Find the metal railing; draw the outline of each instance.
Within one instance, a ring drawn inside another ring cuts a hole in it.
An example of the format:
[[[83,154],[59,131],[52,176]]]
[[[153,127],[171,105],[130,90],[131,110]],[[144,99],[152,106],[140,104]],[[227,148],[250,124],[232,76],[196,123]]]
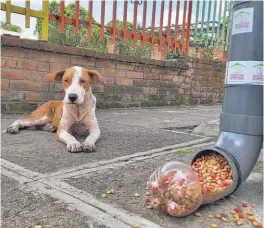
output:
[[[176,48],[180,48],[181,52],[186,55],[188,52],[190,36],[190,29],[192,6],[192,1],[175,1],[169,0],[168,19],[167,27],[174,26],[173,36],[171,36],[171,30],[167,30],[166,38],[164,36],[163,25],[165,1],[123,1],[123,22],[122,29],[117,29],[117,1],[113,0],[112,22],[112,26],[107,26],[105,23],[105,5],[106,1],[102,0],[101,3],[101,18],[100,23],[93,20],[93,0],[89,0],[88,5],[88,21],[79,19],[80,1],[75,0],[75,18],[69,18],[64,15],[65,4],[64,0],[60,1],[60,14],[56,15],[48,12],[48,1],[43,1],[42,10],[39,11],[30,9],[30,1],[26,0],[25,8],[17,6],[11,4],[11,1],[6,1],[6,3],[1,3],[1,10],[6,11],[6,22],[11,23],[11,12],[14,13],[25,15],[26,19],[26,28],[30,27],[30,17],[34,17],[42,19],[42,35],[41,37],[44,41],[48,39],[48,20],[59,21],[60,25],[59,33],[64,33],[64,24],[72,24],[75,28],[74,36],[78,36],[79,24],[86,24],[88,27],[87,39],[90,40],[93,35],[92,25],[97,25],[100,29],[100,40],[103,40],[106,32],[111,35],[112,44],[116,42],[116,36],[122,36],[122,42],[125,43],[127,38],[132,39],[132,46],[135,46],[136,41],[141,41],[142,46],[143,48],[146,41],[152,45],[156,44],[158,47],[165,46],[167,51],[170,47],[176,53]],[[127,28],[127,14],[128,4],[134,4],[133,15],[133,28],[131,32]],[[178,39],[179,32],[178,31],[178,25],[180,13],[179,11],[182,4],[183,6],[182,29],[180,39]],[[137,29],[138,15],[138,7],[143,7],[142,23],[142,27],[140,31]],[[151,5],[152,17],[150,29],[146,27],[146,14],[147,10]],[[159,31],[157,37],[155,31],[155,24],[158,19],[157,17],[156,19],[158,4],[160,5]],[[171,25],[172,17],[172,10],[176,10],[175,24]]]
[[[165,46],[165,52],[172,48],[174,55],[178,48],[182,55],[188,55],[189,46],[214,46],[219,45],[224,46],[227,50],[230,23],[226,23],[226,19],[230,18],[231,10],[231,5],[230,1],[209,1],[205,0],[193,1],[188,1],[180,0],[174,1],[170,0],[152,1],[129,1],[123,0],[118,2],[123,4],[123,14],[122,27],[117,28],[117,0],[112,0],[112,20],[110,25],[105,20],[106,11],[105,13],[106,0],[100,0],[101,9],[100,22],[93,20],[93,0],[87,1],[88,13],[88,19],[84,20],[80,18],[80,1],[75,0],[75,18],[65,17],[65,4],[64,0],[60,1],[59,9],[59,14],[54,14],[49,12],[49,1],[42,0],[42,10],[34,10],[30,8],[30,0],[25,0],[25,7],[15,6],[9,0],[5,3],[1,3],[1,10],[6,11],[6,23],[11,23],[11,13],[13,13],[25,15],[25,27],[30,28],[30,17],[38,18],[42,20],[41,25],[41,40],[48,40],[48,35],[49,21],[55,21],[59,22],[59,33],[63,34],[65,30],[65,25],[68,24],[74,26],[74,36],[78,36],[80,25],[87,25],[87,39],[90,40],[93,35],[93,31],[92,26],[98,26],[100,29],[100,40],[104,39],[106,35],[111,37],[110,40],[114,44],[118,38],[122,39],[122,43],[125,44],[127,39],[131,39],[133,48],[136,42],[140,41],[143,48],[147,42],[151,46],[158,45],[159,49]],[[128,30],[128,4],[133,4],[133,16],[132,29]],[[168,6],[166,10],[168,11],[167,25],[164,25],[165,2]],[[150,26],[147,26],[147,11],[151,13],[151,21]],[[140,28],[138,28],[139,17],[143,18],[142,19]],[[139,7],[141,7],[141,15],[139,15]],[[175,15],[172,19],[173,12]]]

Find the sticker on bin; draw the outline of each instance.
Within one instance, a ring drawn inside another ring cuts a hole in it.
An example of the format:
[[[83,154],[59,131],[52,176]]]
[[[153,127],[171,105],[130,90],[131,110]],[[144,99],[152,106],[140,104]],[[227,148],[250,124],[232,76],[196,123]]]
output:
[[[225,84],[248,84],[263,85],[264,65],[263,61],[229,61],[227,65]]]
[[[232,35],[243,33],[247,33],[252,32],[253,28],[253,22],[254,8],[245,8],[237,10],[234,13],[233,20],[232,31]]]

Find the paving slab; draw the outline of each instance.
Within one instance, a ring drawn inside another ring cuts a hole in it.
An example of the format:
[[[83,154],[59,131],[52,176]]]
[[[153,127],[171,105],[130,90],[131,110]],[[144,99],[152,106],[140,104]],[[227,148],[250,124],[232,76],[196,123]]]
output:
[[[263,199],[263,185],[262,174],[258,173],[252,173],[248,179],[234,195],[234,197],[229,197],[224,200],[221,200],[211,205],[204,206],[199,209],[203,216],[200,219],[192,215],[182,218],[174,218],[164,213],[147,209],[144,206],[143,200],[147,181],[149,177],[155,170],[157,168],[168,161],[176,160],[189,165],[193,157],[196,152],[203,148],[198,148],[188,152],[182,153],[176,152],[171,154],[137,162],[132,164],[120,166],[119,167],[100,171],[65,180],[69,184],[77,188],[87,192],[95,196],[102,201],[112,205],[114,205],[143,217],[166,228],[181,227],[209,227],[212,222],[218,223],[220,227],[236,227],[235,223],[224,224],[217,220],[207,218],[208,214],[220,212],[226,214],[231,215],[230,213],[237,203],[239,204],[243,201],[257,204],[257,208],[255,211],[256,218],[260,221],[262,221]],[[116,193],[108,196],[107,198],[101,198],[102,193],[111,188],[115,189]],[[139,197],[134,196],[135,192],[139,194]],[[251,227],[250,225],[246,225],[243,227]]]
[[[45,228],[61,227],[66,228],[82,228],[86,227],[101,228],[106,228],[106,226],[103,226],[92,219],[75,210],[72,209],[62,202],[48,196],[44,194],[32,193],[23,191],[20,185],[15,181],[4,176],[1,176],[1,188],[2,192],[1,199],[1,228],[33,228],[37,225],[42,223]]]
[[[157,148],[198,139],[199,137],[171,132],[166,131],[162,129],[148,128],[140,126],[128,126],[125,124],[119,124],[106,122],[99,119],[99,122],[102,133],[101,138],[96,145],[97,152],[93,153],[69,153],[66,151],[66,147],[63,143],[56,141],[54,133],[32,130],[21,130],[19,134],[11,135],[4,133],[2,135],[2,157],[9,161],[25,167],[33,171],[44,173],[57,171],[59,170],[102,160],[107,160],[112,158],[134,153],[145,151],[150,149]],[[15,118],[2,117],[2,130],[6,129],[7,126],[13,122]],[[135,120],[133,119],[128,119],[127,122]],[[84,137],[79,140],[84,142]]]
[[[219,119],[220,115],[220,108],[222,108],[218,105],[209,107],[208,106],[202,107],[188,107],[184,108],[174,107],[170,107],[155,109],[142,109],[120,110],[99,110],[97,113],[99,119],[110,122],[114,123],[118,123],[125,124],[132,126],[142,126],[150,128],[164,128],[173,127],[175,128],[180,127],[197,126],[206,121],[211,120]],[[127,121],[132,120],[134,121]]]

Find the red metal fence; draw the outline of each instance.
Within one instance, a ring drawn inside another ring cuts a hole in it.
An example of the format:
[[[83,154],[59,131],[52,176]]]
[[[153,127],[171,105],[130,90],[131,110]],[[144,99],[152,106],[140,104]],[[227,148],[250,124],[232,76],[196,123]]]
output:
[[[163,0],[158,2],[153,0],[152,5],[150,1],[129,1],[123,1],[123,21],[122,30],[116,29],[117,13],[117,1],[113,0],[112,26],[105,25],[105,0],[101,0],[101,21],[98,23],[93,21],[93,0],[89,0],[88,5],[88,13],[89,11],[88,21],[80,20],[79,15],[80,1],[76,0],[75,14],[75,18],[69,18],[64,16],[64,10],[65,4],[64,0],[60,0],[60,15],[49,14],[49,20],[58,21],[60,22],[60,33],[64,33],[64,24],[72,24],[75,28],[75,36],[78,36],[78,29],[80,24],[87,24],[88,28],[87,40],[91,39],[92,35],[92,24],[96,25],[100,27],[100,39],[103,40],[105,35],[105,29],[111,34],[111,40],[113,44],[116,42],[116,36],[121,36],[123,44],[125,43],[127,38],[133,39],[132,45],[134,48],[136,40],[140,40],[143,48],[146,42],[148,42],[152,45],[157,44],[160,50],[162,46],[165,46],[167,52],[169,48],[173,49],[174,55],[176,52],[176,48],[180,49],[181,54],[188,55],[188,51],[190,38],[190,30],[192,6],[192,1],[175,1],[169,0],[168,24],[165,27],[166,31],[164,32],[163,20],[164,16],[164,7],[165,1]],[[129,2],[134,4],[133,21],[133,32],[127,30],[127,11]],[[137,30],[138,7],[143,5],[142,26],[141,32]],[[152,7],[152,16],[151,27],[146,28],[146,13],[149,5]],[[157,11],[156,10],[157,3],[161,3],[160,12],[160,22],[159,28],[155,27],[156,15]],[[179,26],[180,8],[183,3],[183,12],[182,25]],[[172,11],[176,9],[176,17],[174,26],[171,24],[172,18]],[[155,36],[155,31],[158,31],[158,37]],[[175,28],[171,35],[171,27]],[[178,30],[181,26],[181,31]]]
[[[88,26],[87,39],[89,40],[93,37],[92,25],[96,25],[100,27],[100,40],[104,39],[106,30],[110,34],[112,43],[115,43],[118,36],[122,38],[123,45],[125,43],[127,38],[132,39],[132,46],[135,46],[136,41],[140,41],[143,48],[145,43],[150,43],[151,46],[158,45],[159,50],[164,46],[166,53],[170,47],[175,54],[178,47],[182,55],[188,55],[188,51],[190,39],[190,30],[192,10],[192,1],[182,0],[172,0],[135,1],[119,0],[118,3],[123,3],[123,16],[122,29],[117,28],[117,0],[112,0],[113,7],[112,16],[112,23],[110,27],[105,24],[105,10],[106,2],[105,0],[101,0],[101,15],[99,24],[93,20],[93,0],[88,0],[88,9],[89,15],[87,20],[80,20],[80,0],[75,0],[75,18],[69,18],[64,15],[65,4],[64,0],[60,0],[60,15],[56,15],[48,12],[48,0],[43,0],[43,4],[42,11],[38,11],[30,9],[30,1],[26,0],[26,8],[13,5],[11,5],[11,1],[7,0],[6,3],[1,3],[1,10],[6,11],[6,19],[7,23],[10,23],[11,12],[26,15],[26,27],[30,26],[29,21],[29,17],[36,17],[42,19],[42,39],[47,40],[48,38],[48,20],[57,21],[60,23],[59,32],[64,34],[64,24],[72,24],[75,28],[74,36],[78,36],[79,29],[79,25],[84,24]],[[133,4],[133,27],[132,31],[128,31],[127,26],[128,4]],[[143,7],[142,12],[142,25],[140,30],[137,29],[139,7]],[[163,25],[165,6],[165,2],[169,4],[168,11],[168,21],[167,25]],[[151,25],[146,28],[146,20],[147,10],[152,11]],[[172,24],[172,12],[175,12],[175,24]],[[159,26],[155,27],[156,20],[159,20]],[[180,18],[180,8],[183,13],[182,18]],[[160,13],[160,18],[155,17]],[[182,21],[181,26],[179,23],[180,19]],[[159,7],[160,5],[160,12],[157,12]]]

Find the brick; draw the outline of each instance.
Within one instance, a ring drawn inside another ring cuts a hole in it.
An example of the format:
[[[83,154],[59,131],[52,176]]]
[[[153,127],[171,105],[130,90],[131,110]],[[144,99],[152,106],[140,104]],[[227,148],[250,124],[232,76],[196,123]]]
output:
[[[101,102],[113,100],[113,94],[109,93],[94,93],[95,97],[97,98],[97,102]]]
[[[190,77],[194,75],[194,70],[192,69],[187,70],[185,72],[185,76]]]
[[[49,83],[43,82],[41,82],[39,83],[39,87],[38,91],[46,91],[44,92],[49,91]]]
[[[156,94],[157,92],[157,88],[145,87],[143,89],[144,94]]]
[[[9,80],[5,79],[1,79],[1,90],[4,90],[9,88]]]
[[[54,52],[55,48],[56,45],[54,44],[49,43],[46,41],[40,41],[39,44],[39,50],[47,51]]]
[[[133,98],[131,98],[135,101],[147,101],[147,95],[141,93],[139,94],[133,94]]]
[[[28,50],[26,53],[24,58],[26,59],[30,59],[34,60],[47,62],[47,61],[49,62],[52,57],[52,53],[45,52],[41,51],[33,50]]]
[[[190,84],[185,83],[181,83],[180,86],[181,88],[185,89],[186,88],[190,88]]]
[[[9,92],[8,90],[1,90],[1,102],[6,101],[7,101],[7,97]],[[1,111],[2,111],[2,110],[1,109]]]
[[[194,75],[193,80],[198,81],[202,81],[203,79],[203,77],[199,75]]]
[[[131,79],[126,79],[128,78],[122,79],[124,78],[116,78],[116,84],[119,85],[132,86],[133,84],[133,80]]]
[[[25,96],[26,98],[25,92],[20,91],[10,90],[8,94],[7,99],[9,101],[18,101],[22,102],[20,101],[25,101]]]
[[[24,58],[26,54],[27,53],[20,48],[14,47],[3,47],[1,51],[1,55],[7,57],[22,58]]]
[[[139,101],[124,101],[126,102],[121,102],[123,103],[125,108],[141,107],[139,106],[141,106],[141,102]]]
[[[184,89],[180,88],[179,90],[179,94],[182,95],[184,94]]]
[[[34,49],[38,50],[39,48],[39,40],[26,39],[22,39],[21,42],[21,46],[24,48]]]
[[[1,56],[1,68],[2,68],[6,67],[7,63],[7,58]]]
[[[1,78],[3,79],[16,80],[23,80],[25,77],[25,73],[22,71],[11,69],[9,70],[2,70],[1,74]]]
[[[50,67],[49,72],[54,72],[54,71],[66,69],[72,66],[71,64],[61,63],[50,63]]]
[[[63,83],[51,83],[50,86],[50,92],[60,92],[64,91],[62,84]]]
[[[47,100],[63,100],[64,98],[64,93],[63,92],[57,93],[59,92],[55,93],[49,93],[49,99]]]
[[[24,80],[24,81],[17,80],[15,81],[11,81],[10,84],[10,89],[18,91],[38,91],[39,89],[39,83],[37,82],[33,82]]]
[[[27,92],[26,95],[26,100],[29,101],[34,101],[45,102],[49,100],[49,93],[45,92],[37,92],[39,93],[33,92]]]
[[[161,81],[159,80],[143,80],[144,86],[151,87],[159,87],[161,83]]]
[[[18,37],[12,36],[7,36],[5,35],[1,37],[1,46],[12,46],[21,47],[21,41],[21,40],[23,40]]]
[[[32,70],[37,70],[37,65],[35,61],[27,60],[19,60],[17,66],[17,68],[20,68]]]
[[[32,81],[44,81],[44,78],[47,73],[45,73],[34,71],[28,71],[24,74],[26,75],[26,79]]]
[[[115,83],[115,78],[113,77],[105,77],[107,80],[107,84],[111,84],[114,85]]]
[[[161,75],[160,78],[162,80],[168,81],[172,81],[173,77],[173,75]]]
[[[18,61],[20,60],[16,59],[9,59],[8,62],[8,66],[12,68],[16,68],[18,64]]]
[[[121,98],[121,102],[130,101],[132,101],[132,94],[129,94],[126,93],[122,94]]]
[[[134,68],[135,71],[146,72],[151,72],[151,67],[149,66],[135,66],[135,70]]]
[[[96,63],[96,67],[99,68],[115,68],[115,63],[112,61],[97,61]]]
[[[105,69],[105,76],[116,77],[126,77],[126,72],[125,70],[113,69]]]
[[[185,77],[183,76],[174,76],[172,81],[177,82],[183,82],[185,79]]]
[[[2,113],[7,113],[7,110],[8,108],[6,103],[1,102],[1,113],[4,114]],[[2,99],[2,94],[1,97]],[[2,100],[3,102],[3,99]]]
[[[43,62],[39,62],[25,59],[21,60],[15,59],[9,59],[9,65],[10,67],[14,67],[24,69],[39,71],[43,71],[48,72],[49,70],[49,63]]]
[[[95,64],[95,61],[92,59],[86,57],[80,56],[73,56],[75,57],[71,57],[70,60],[71,63],[77,65],[93,66],[94,68]]]
[[[158,67],[160,68],[153,68],[151,69],[151,73],[162,74],[166,74],[167,69],[163,67]]]
[[[82,56],[84,55],[84,51],[88,49],[81,48],[68,46],[58,45],[57,45],[54,50],[56,51],[54,52],[61,53],[62,53],[74,55]]]
[[[20,103],[14,102],[9,104],[8,105],[8,110],[13,113],[17,113],[17,112],[21,113],[22,111],[22,113],[29,112],[35,110],[38,106],[38,104],[36,103],[27,102],[25,103]]]
[[[160,75],[159,74],[151,73],[144,73],[144,78],[147,79],[157,79],[155,80],[160,79]]]
[[[124,108],[124,105],[120,102],[115,102],[111,101],[109,102],[105,102],[104,105],[105,108]]]
[[[143,73],[141,72],[127,71],[127,77],[130,78],[137,78],[138,79],[143,78]]]
[[[108,93],[115,93],[116,87],[115,85],[105,85],[105,92]]]
[[[50,63],[43,62],[37,62],[37,69],[38,71],[49,72],[49,67],[50,69],[49,64]]]
[[[54,54],[50,56],[49,61],[49,62],[54,63],[70,63],[71,61],[71,59],[69,55],[64,55]]]
[[[100,84],[96,85],[92,85],[92,91],[96,93],[102,92],[101,93],[105,92],[104,91],[104,85],[98,85]]]
[[[134,64],[122,63],[117,63],[117,68],[119,69],[130,70],[134,70]]]
[[[148,100],[151,101],[159,101],[159,95],[148,95]]]
[[[191,77],[186,77],[185,80],[186,83],[190,83],[191,81]]]

